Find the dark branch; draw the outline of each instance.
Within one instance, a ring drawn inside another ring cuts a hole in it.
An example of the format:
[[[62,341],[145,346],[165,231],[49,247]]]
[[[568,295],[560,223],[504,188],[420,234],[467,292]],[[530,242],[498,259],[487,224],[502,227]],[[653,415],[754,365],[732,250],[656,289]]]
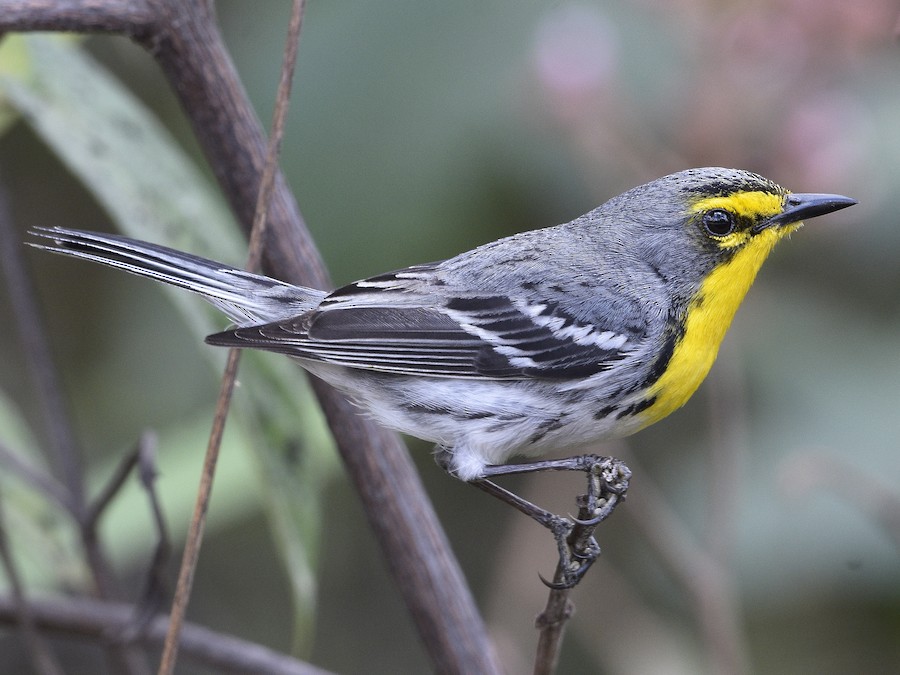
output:
[[[59,30],[121,33],[135,38],[155,56],[179,97],[211,166],[241,223],[249,232],[265,156],[266,140],[216,27],[208,3],[179,0],[99,0],[76,2],[0,0],[0,30]],[[348,401],[322,382],[312,382],[349,474],[362,500],[375,537],[383,549],[391,572],[437,669],[444,671],[492,673],[501,671],[477,609],[413,465],[399,437],[358,416]],[[290,282],[317,287],[329,287],[328,275],[283,176],[279,171],[270,208],[265,263],[268,272]]]
[[[624,499],[629,486],[631,471],[625,463],[615,458],[597,458],[602,460],[592,465],[588,478],[589,482],[587,493],[578,499],[579,513],[566,542],[569,548],[571,562],[575,564],[580,560],[586,561],[586,567],[578,571],[574,582],[577,583],[599,554],[600,550],[594,536],[595,529],[612,514],[615,509]],[[573,615],[574,607],[569,597],[574,585],[571,578],[572,570],[565,567],[561,559],[552,583],[546,584],[551,587],[545,608],[537,618],[535,622],[540,634],[535,658],[534,675],[550,675],[556,672],[564,634],[569,618]]]
[[[33,466],[10,449],[0,442],[0,461],[5,471],[17,475],[21,480],[69,513],[74,511],[68,491],[51,476],[40,469]]]
[[[194,624],[186,623],[182,631],[180,652],[184,656],[219,672],[242,672],[272,675],[324,675],[328,672],[279,653],[261,645],[217,633]],[[67,637],[77,637],[103,644],[132,619],[133,606],[127,604],[105,602],[83,598],[71,598],[63,600],[32,600],[29,605],[30,614],[37,628],[45,632]],[[165,616],[156,616],[136,639],[144,646],[157,648],[162,645],[168,623]],[[19,612],[14,599],[0,595],[0,624],[12,626],[18,622]]]
[[[86,33],[99,32],[134,36],[149,32],[157,17],[147,1],[140,0],[0,0],[0,32],[61,31]]]

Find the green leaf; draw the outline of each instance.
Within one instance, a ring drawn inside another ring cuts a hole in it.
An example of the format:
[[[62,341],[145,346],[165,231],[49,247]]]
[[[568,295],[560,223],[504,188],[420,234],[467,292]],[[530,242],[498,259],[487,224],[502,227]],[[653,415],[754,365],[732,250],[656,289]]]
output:
[[[21,34],[9,34],[0,41],[0,76],[8,76],[23,81],[28,81],[31,76],[31,59],[25,36]],[[0,136],[21,118],[17,109],[6,104],[0,95]],[[75,44],[83,40],[85,36],[74,34],[61,35],[55,38]]]
[[[134,96],[77,47],[51,37],[34,35],[23,38],[29,68],[0,73],[0,85],[9,101],[99,201],[124,233],[233,263],[242,259],[245,246],[231,215],[217,191],[166,130]],[[254,456],[266,486],[264,493],[269,521],[293,589],[298,643],[308,646],[315,603],[315,569],[318,553],[320,498],[329,478],[337,470],[330,436],[298,369],[266,367],[263,359],[246,359],[240,378],[248,395],[234,397],[243,442],[237,443]],[[198,301],[183,292],[169,289],[185,320],[199,339],[216,329],[212,312],[198,312]],[[220,373],[223,354],[209,350],[210,361]],[[205,444],[196,443],[193,452],[202,453]]]
[[[84,586],[88,579],[87,569],[80,556],[81,547],[69,516],[57,503],[15,472],[8,469],[0,472],[0,497],[2,501],[2,527],[23,582],[30,589],[46,589]],[[12,400],[4,392],[0,392],[0,441],[5,451],[14,454],[21,463],[53,480],[52,475],[46,465],[38,444],[24,420],[24,416]],[[0,584],[5,591],[8,585],[7,575],[0,575]]]

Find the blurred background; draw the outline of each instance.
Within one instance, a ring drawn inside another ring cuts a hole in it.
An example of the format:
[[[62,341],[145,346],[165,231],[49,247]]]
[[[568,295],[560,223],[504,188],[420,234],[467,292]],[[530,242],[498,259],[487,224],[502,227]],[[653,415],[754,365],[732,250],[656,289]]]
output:
[[[846,193],[861,204],[811,223],[774,253],[736,319],[710,378],[686,408],[635,437],[597,450],[626,458],[636,472],[626,504],[598,531],[604,556],[574,593],[577,610],[566,639],[560,673],[721,673],[727,664],[763,673],[895,673],[900,667],[900,224],[896,203],[900,178],[900,55],[897,4],[888,0],[774,0],[770,2],[687,0],[381,2],[312,2],[307,10],[282,165],[336,284],[419,262],[441,259],[507,234],[568,221],[631,186],[686,167],[716,165],[754,169],[794,191]],[[284,508],[302,509],[315,592],[293,565],[284,525],[272,524],[271,476],[253,449],[254,437],[237,421],[226,448],[189,614],[191,620],[286,651],[296,649],[318,665],[344,673],[426,672],[429,664],[323,431],[312,430],[318,490]],[[205,347],[170,297],[148,282],[30,250],[22,252],[32,269],[94,491],[146,428],[159,433],[158,489],[176,550],[189,520],[222,360]],[[550,537],[533,524],[438,470],[422,442],[408,442],[510,673],[529,672],[536,638],[532,623],[547,596],[537,574],[551,575],[555,557]],[[89,186],[45,133],[19,119],[1,129],[0,168],[20,233],[39,224],[115,231],[101,188]],[[32,587],[43,593],[85,589],[85,574],[66,522],[8,473],[1,480],[16,552]],[[288,4],[229,1],[215,3],[227,42],[261,119],[269,124],[289,9]],[[80,46],[159,118],[216,200],[220,199],[174,98],[151,57],[125,39],[93,37]],[[33,437],[37,449],[46,438],[5,293],[0,291],[1,438]],[[129,587],[140,588],[156,540],[144,495],[131,485],[103,520],[104,545]],[[583,485],[577,477],[543,476],[508,483],[527,497],[564,514]],[[71,639],[56,643],[75,673],[102,666],[95,650]],[[25,662],[14,633],[0,637],[0,673],[20,672]],[[209,223],[186,218],[193,253],[214,255],[199,242]],[[246,361],[249,368],[285,370],[277,355]],[[304,426],[317,427],[315,410],[285,413]],[[128,170],[140,175],[144,157],[134,154]],[[237,396],[252,399],[255,391],[246,382]],[[173,584],[180,551],[167,566]],[[239,244],[227,261],[241,265]],[[205,672],[185,663],[179,673]]]

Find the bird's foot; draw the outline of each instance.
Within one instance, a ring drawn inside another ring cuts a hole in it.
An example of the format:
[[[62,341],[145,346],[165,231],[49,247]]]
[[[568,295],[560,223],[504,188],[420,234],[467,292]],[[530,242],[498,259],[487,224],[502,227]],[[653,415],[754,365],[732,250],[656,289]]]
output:
[[[595,528],[605,520],[625,497],[631,475],[630,469],[619,459],[592,455],[583,455],[559,460],[546,460],[524,464],[487,466],[484,478],[473,480],[472,484],[515,508],[550,530],[556,541],[559,559],[553,581],[542,580],[550,589],[561,590],[572,588],[578,583],[600,554],[600,548],[594,536]],[[584,471],[588,481],[586,493],[577,497],[578,517],[565,517],[554,514],[528,501],[493,482],[488,477],[545,471],[550,470]]]

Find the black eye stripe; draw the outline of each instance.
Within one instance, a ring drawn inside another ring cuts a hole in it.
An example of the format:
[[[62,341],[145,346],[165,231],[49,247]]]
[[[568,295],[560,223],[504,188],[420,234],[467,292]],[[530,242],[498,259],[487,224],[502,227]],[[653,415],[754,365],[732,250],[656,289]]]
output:
[[[703,213],[702,220],[703,226],[710,235],[715,236],[725,236],[732,233],[736,228],[737,218],[733,213],[725,209],[712,209]]]

